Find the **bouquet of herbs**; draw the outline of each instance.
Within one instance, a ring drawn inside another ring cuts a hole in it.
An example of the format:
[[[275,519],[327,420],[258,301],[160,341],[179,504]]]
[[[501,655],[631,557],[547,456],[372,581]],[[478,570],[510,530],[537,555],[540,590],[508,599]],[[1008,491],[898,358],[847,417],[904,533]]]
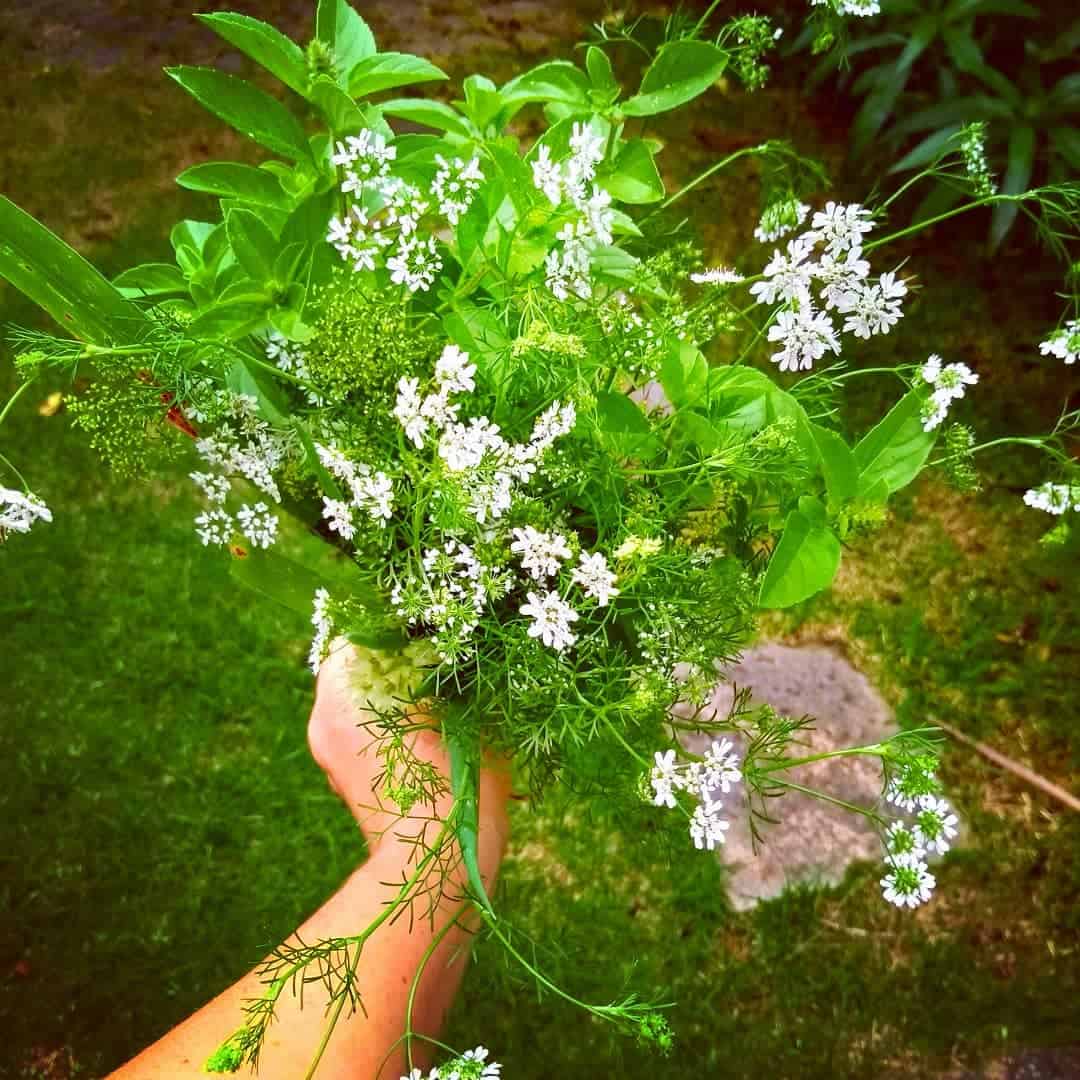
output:
[[[501,86],[473,74],[456,102],[390,93],[446,77],[422,57],[378,50],[366,22],[343,0],[321,0],[306,49],[256,19],[230,13],[199,18],[287,86],[290,104],[219,70],[180,66],[168,74],[212,112],[275,155],[258,166],[216,161],[187,168],[177,183],[207,196],[208,221],[181,221],[170,233],[176,263],[140,265],[107,282],[66,244],[0,198],[0,272],[57,319],[63,334],[11,330],[23,392],[47,369],[92,378],[69,409],[94,446],[122,473],[145,477],[167,458],[198,459],[189,475],[206,500],[193,537],[221,548],[237,579],[312,619],[311,669],[343,642],[358,650],[356,697],[385,762],[383,796],[404,814],[450,793],[452,812],[414,844],[418,871],[389,902],[395,910],[412,909],[427,865],[462,866],[481,922],[545,989],[561,992],[517,950],[476,866],[477,773],[484,748],[512,757],[519,782],[537,800],[555,785],[592,804],[681,818],[682,842],[709,851],[722,845],[739,789],[757,824],[788,788],[822,795],[795,781],[800,764],[861,753],[881,761],[883,794],[877,806],[848,806],[880,829],[884,900],[905,908],[926,902],[935,884],[927,859],[948,849],[957,821],[938,788],[932,731],[908,731],[881,743],[808,756],[797,751],[806,718],[782,717],[737,692],[727,712],[709,706],[720,669],[752,638],[757,611],[795,605],[831,584],[844,547],[885,524],[888,499],[933,463],[969,489],[976,486],[971,429],[946,422],[978,375],[962,363],[922,356],[888,369],[847,368],[848,349],[899,324],[912,281],[884,252],[907,228],[880,235],[889,206],[803,202],[822,173],[783,142],[739,150],[669,196],[656,161],[664,145],[655,121],[709,90],[729,66],[750,89],[764,82],[762,56],[777,35],[764,17],[740,17],[709,36],[708,19],[676,21],[628,95],[612,64],[634,29],[602,30],[579,64],[546,62]],[[734,159],[760,157],[773,184],[759,227],[740,267],[706,266],[668,208]],[[266,991],[209,1064],[220,1070],[255,1061],[276,1002],[312,964],[351,1008],[350,965],[371,929],[354,937],[276,953],[266,968]],[[925,171],[967,179],[973,206],[998,197],[1058,222],[1051,240],[1075,235],[1075,186],[994,197],[973,170],[970,131]],[[895,405],[852,445],[835,420],[848,379],[880,375],[895,385]],[[1072,417],[1047,437],[1016,440],[1047,451],[1061,473],[1027,500],[1055,513],[1080,505],[1080,492],[1061,444]],[[590,1011],[664,1050],[673,1038],[661,1011],[636,995]],[[0,489],[0,532],[23,532],[52,514],[4,456],[17,488]],[[440,729],[454,766],[448,782],[411,756],[409,734],[424,725]],[[1071,363],[1080,349],[1071,321],[1044,348]],[[498,1074],[473,1051],[440,1075]],[[712,737],[703,756],[681,748],[687,730]]]

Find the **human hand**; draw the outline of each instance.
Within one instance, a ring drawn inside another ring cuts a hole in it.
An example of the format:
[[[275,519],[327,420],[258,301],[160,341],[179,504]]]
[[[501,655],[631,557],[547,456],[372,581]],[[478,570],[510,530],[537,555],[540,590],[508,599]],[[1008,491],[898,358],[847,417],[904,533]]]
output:
[[[379,740],[362,726],[368,712],[357,701],[350,674],[356,659],[355,649],[340,641],[320,667],[316,685],[316,696],[308,726],[308,740],[313,757],[326,774],[330,787],[342,798],[358,822],[373,852],[384,837],[400,835],[415,836],[425,821],[445,818],[451,808],[449,755],[439,732],[432,728],[419,728],[405,737],[405,743],[418,760],[431,766],[444,782],[445,791],[433,801],[421,801],[404,814],[383,794],[385,763],[379,752]],[[509,833],[506,805],[510,792],[510,774],[506,763],[486,761],[479,777],[479,835],[481,846],[501,853]]]

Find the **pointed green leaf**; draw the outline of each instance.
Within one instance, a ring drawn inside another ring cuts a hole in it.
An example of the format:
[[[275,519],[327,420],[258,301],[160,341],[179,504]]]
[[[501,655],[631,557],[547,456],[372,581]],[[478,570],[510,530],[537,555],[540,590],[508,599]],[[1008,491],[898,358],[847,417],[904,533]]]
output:
[[[127,299],[73,248],[10,201],[0,195],[0,275],[42,308],[63,328],[81,340],[100,345],[135,340],[148,323],[142,311]]]
[[[275,262],[280,245],[274,235],[258,216],[250,211],[233,209],[226,221],[229,242],[238,261],[248,275],[256,282],[265,283],[273,279]]]
[[[839,565],[841,551],[839,542],[833,533],[822,524],[816,524],[800,510],[793,510],[788,515],[782,536],[773,553],[761,585],[759,604],[764,608],[786,608],[807,599],[831,584]]]
[[[718,80],[726,65],[728,55],[725,50],[705,41],[685,40],[672,42],[662,46],[643,78],[638,93],[622,105],[622,112],[628,116],[647,116],[670,110],[682,105],[703,93]]]
[[[843,439],[837,433],[812,423],[810,426],[818,451],[830,501],[835,505],[839,505],[855,497],[858,492],[859,482],[859,471],[854,454]]]
[[[274,75],[286,85],[302,96],[306,95],[307,81],[307,65],[303,52],[298,45],[271,25],[243,14],[223,13],[196,14],[196,18]]]
[[[355,97],[363,97],[386,89],[428,81],[445,80],[448,76],[440,69],[425,59],[409,54],[387,52],[368,57],[360,61],[352,70],[349,82],[349,92]]]
[[[922,414],[923,394],[913,390],[904,396],[889,412],[854,448],[854,458],[859,470],[859,492],[863,495],[880,482],[884,482],[889,492],[894,492],[910,483],[922,469],[936,440],[935,433],[923,431]]]
[[[123,272],[113,280],[113,285],[125,296],[135,298],[147,296],[157,296],[181,294],[188,294],[188,280],[176,265],[162,263],[149,263],[135,267]]]
[[[359,62],[375,55],[377,50],[374,36],[364,19],[344,0],[319,0],[316,15],[316,37],[333,50],[338,81],[344,87],[348,87],[350,74]]]
[[[493,918],[494,912],[480,873],[478,856],[479,800],[479,748],[471,737],[454,730],[449,724],[444,724],[443,735],[450,757],[452,795],[457,805],[455,832],[460,846],[468,880],[476,902]]]
[[[690,342],[675,340],[669,344],[661,364],[660,381],[668,401],[678,409],[702,404],[705,398],[708,375],[708,365],[700,350]]]
[[[414,123],[466,137],[471,137],[476,134],[468,122],[457,110],[442,102],[421,99],[402,98],[380,103],[382,112]]]
[[[181,66],[165,69],[168,74],[212,113],[251,139],[281,155],[294,160],[310,159],[311,155],[306,135],[299,121],[280,101],[241,79],[210,68]]]
[[[656,166],[651,146],[642,139],[631,139],[620,149],[610,170],[600,176],[599,182],[616,200],[632,204],[645,204],[661,200],[665,193],[665,186]]]
[[[189,190],[206,193],[223,198],[231,198],[271,208],[288,209],[290,201],[274,174],[267,170],[237,163],[219,162],[210,162],[187,169],[176,178],[177,184]]]

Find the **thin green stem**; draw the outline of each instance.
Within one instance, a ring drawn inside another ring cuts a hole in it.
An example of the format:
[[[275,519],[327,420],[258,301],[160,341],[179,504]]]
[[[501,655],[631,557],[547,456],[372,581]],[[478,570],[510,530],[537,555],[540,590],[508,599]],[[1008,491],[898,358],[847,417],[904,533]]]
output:
[[[9,470],[16,476],[26,491],[29,491],[29,486],[24,476],[4,454],[0,453],[0,462],[6,465]]]
[[[791,781],[777,778],[770,782],[786,788],[797,791],[812,797],[866,817],[881,824],[882,820],[878,814],[865,808],[829,795],[816,789],[810,788]]]
[[[741,157],[763,151],[769,145],[765,143],[736,151],[710,166],[672,195],[659,204],[643,221],[647,221],[658,212],[667,208],[717,172]]]
[[[412,1047],[412,1041],[415,1036],[412,1026],[412,1020],[415,1004],[415,1000],[423,973],[435,951],[447,935],[457,924],[461,914],[460,909],[432,939],[421,958],[416,971],[411,982],[406,1005],[406,1028],[403,1036],[406,1050],[406,1066],[409,1071],[413,1068]]]
[[[22,383],[14,392],[8,400],[0,414],[0,424],[1,426],[14,405],[18,400],[36,380],[36,376]]]
[[[884,245],[921,231],[943,221],[983,206],[1002,200],[1001,196],[996,195],[986,197],[942,213],[932,218],[926,220],[870,242],[864,245],[864,252],[869,252]]]
[[[869,746],[851,747],[839,750],[826,752],[795,759],[788,759],[766,766],[756,768],[756,772],[760,774],[768,774],[835,758],[863,755],[872,756],[883,756],[885,750],[880,743]]]

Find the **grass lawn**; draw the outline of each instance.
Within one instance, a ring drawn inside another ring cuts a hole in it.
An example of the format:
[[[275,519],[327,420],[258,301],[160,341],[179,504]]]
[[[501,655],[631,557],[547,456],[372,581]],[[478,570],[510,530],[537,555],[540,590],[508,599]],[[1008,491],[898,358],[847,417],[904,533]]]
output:
[[[0,1077],[100,1077],[239,975],[330,892],[363,854],[357,834],[306,752],[308,626],[233,587],[222,555],[197,545],[191,523],[196,504],[182,470],[136,486],[110,477],[62,416],[39,415],[45,385],[6,422],[0,440],[55,511],[55,522],[0,546],[0,758],[6,765],[0,808]],[[608,1001],[635,989],[675,1001],[676,1056],[657,1061],[557,1000],[541,999],[482,942],[447,1036],[461,1046],[485,1042],[515,1080],[563,1075],[844,1077],[941,1075],[1021,1048],[1074,1042],[1080,1029],[1080,821],[960,747],[945,752],[944,779],[969,824],[969,841],[941,865],[937,900],[911,917],[885,909],[873,867],[856,868],[836,890],[798,890],[741,916],[726,908],[720,865],[622,821],[590,820],[558,800],[518,816],[500,907],[581,999]],[[765,624],[769,636],[839,644],[870,674],[908,725],[940,717],[1076,791],[1080,730],[1072,711],[1080,665],[1080,614],[1073,557],[1035,545],[1048,520],[1023,508],[1018,494],[1041,477],[1037,462],[1007,452],[987,460],[983,493],[961,497],[929,477],[899,500],[890,527],[848,553],[835,590]],[[0,152],[0,189],[95,257],[107,271],[168,255],[165,226],[201,205],[170,182],[186,163],[247,152],[163,78],[136,67],[109,78],[72,66],[47,68],[28,53],[0,76],[0,114],[23,133]],[[955,249],[982,234],[972,227],[910,249],[924,286],[895,335],[865,354],[872,363],[940,351],[983,372],[971,412],[983,433],[1045,427],[1065,396],[1066,373],[1036,358],[1030,345],[1056,317],[1053,274],[1019,243],[991,266]],[[785,133],[837,162],[836,134],[807,122],[810,105],[782,86],[750,104],[712,100],[673,133],[683,176],[724,152],[725,140]],[[751,229],[757,201],[740,185],[705,193],[691,206],[709,245],[723,256]],[[36,316],[12,290],[0,285],[0,318],[23,323]],[[15,385],[9,360],[0,354],[0,395]],[[853,429],[883,402],[853,406]]]

